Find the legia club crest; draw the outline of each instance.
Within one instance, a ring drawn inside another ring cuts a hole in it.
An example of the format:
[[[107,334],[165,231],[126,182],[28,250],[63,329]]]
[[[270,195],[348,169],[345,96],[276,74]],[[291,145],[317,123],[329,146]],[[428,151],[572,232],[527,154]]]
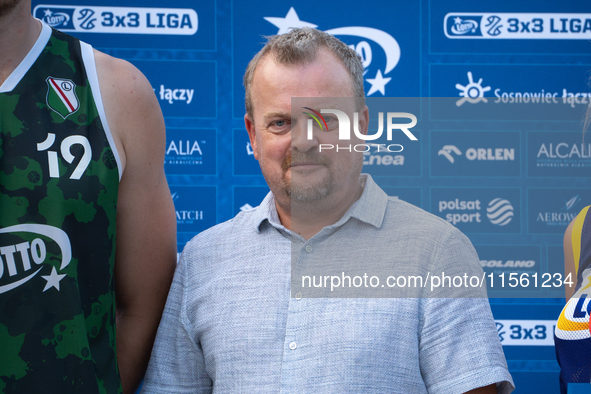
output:
[[[65,118],[78,110],[80,104],[75,92],[76,85],[70,80],[51,77],[48,77],[46,81],[48,85],[47,102],[48,107]]]

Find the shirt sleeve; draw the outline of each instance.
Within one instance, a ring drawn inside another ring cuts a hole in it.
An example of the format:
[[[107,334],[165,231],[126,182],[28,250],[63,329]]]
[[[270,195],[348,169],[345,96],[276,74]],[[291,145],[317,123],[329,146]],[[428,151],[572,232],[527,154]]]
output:
[[[212,393],[212,382],[206,371],[203,353],[201,348],[194,338],[186,314],[186,309],[188,300],[186,296],[187,278],[187,272],[191,263],[186,257],[189,253],[183,253],[176,270],[155,341],[141,393],[146,394],[155,394]]]
[[[422,376],[429,393],[464,393],[479,387],[496,384],[498,393],[510,393],[515,388],[510,375],[487,298],[432,298],[426,297],[421,300],[421,310],[419,334],[419,362]],[[459,272],[458,267],[466,266],[466,271],[474,273],[476,268],[482,272],[477,254],[466,236],[454,228],[436,250],[434,261],[437,267],[433,267],[432,272],[440,272],[451,265],[455,266],[454,272]]]

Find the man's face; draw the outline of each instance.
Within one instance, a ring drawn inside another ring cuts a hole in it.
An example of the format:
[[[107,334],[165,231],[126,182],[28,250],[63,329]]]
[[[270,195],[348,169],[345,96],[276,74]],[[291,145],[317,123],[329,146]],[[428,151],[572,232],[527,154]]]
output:
[[[288,66],[275,63],[271,55],[265,58],[257,66],[253,80],[251,96],[253,100],[254,116],[252,120],[245,116],[245,122],[253,148],[255,157],[259,162],[264,176],[271,190],[278,199],[284,197],[300,201],[312,201],[319,200],[339,192],[344,195],[349,191],[355,190],[359,187],[358,178],[362,165],[362,155],[344,151],[336,152],[336,149],[319,151],[319,144],[338,145],[338,127],[332,127],[332,131],[315,133],[311,141],[307,137],[307,117],[301,113],[308,110],[301,108],[292,108],[292,97],[353,97],[352,82],[347,70],[335,56],[327,50],[321,49],[312,63],[302,65]],[[318,112],[321,108],[332,108],[331,100],[324,100],[326,106],[322,107],[323,99],[315,99],[310,101]],[[345,101],[349,108],[340,108],[351,115],[354,108],[352,99]],[[366,117],[360,115],[361,120],[360,131],[366,127]],[[346,145],[355,144],[355,140],[343,141]]]

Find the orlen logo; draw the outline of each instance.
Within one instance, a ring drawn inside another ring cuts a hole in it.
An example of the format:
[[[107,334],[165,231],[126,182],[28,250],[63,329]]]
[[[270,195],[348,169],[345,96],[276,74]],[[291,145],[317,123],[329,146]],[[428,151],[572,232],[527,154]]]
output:
[[[0,294],[7,292],[18,287],[31,279],[40,272],[43,267],[38,267],[46,261],[47,253],[47,247],[44,240],[40,237],[36,237],[31,243],[27,241],[15,244],[8,245],[0,244],[0,277],[1,283],[6,283],[8,278],[8,283],[0,286]],[[0,229],[0,234],[30,233],[51,239],[59,246],[62,257],[60,267],[60,272],[69,265],[72,255],[70,241],[66,233],[62,230],[53,226],[38,224],[22,224]],[[54,267],[50,275],[42,276],[47,282],[42,292],[54,287],[59,290],[59,282],[66,274],[58,275]]]
[[[443,155],[449,162],[454,163],[455,161],[455,157],[451,154],[453,153],[459,156],[463,154],[462,153],[456,146],[452,145],[446,145],[442,147],[442,148],[438,153],[439,156]]]
[[[307,107],[302,107],[314,113],[302,112],[311,117],[307,122],[307,139],[312,141],[314,130],[314,120],[322,131],[334,128],[334,118],[330,116],[328,122],[322,114],[334,114],[338,120],[339,140],[344,141],[351,140],[351,123],[349,117],[345,112],[335,109],[320,109],[320,112]],[[413,114],[404,112],[387,112],[387,140],[391,142],[394,130],[401,130],[411,140],[415,141],[419,140],[408,130],[417,124],[417,118]],[[375,134],[362,134],[359,129],[359,112],[354,112],[353,130],[356,137],[362,140],[369,141],[376,140],[382,136],[384,128],[384,113],[379,111],[378,118],[379,123],[378,130]],[[369,152],[371,148],[368,144],[346,145],[342,146],[337,144],[336,150],[347,150],[351,152],[352,148],[355,152]],[[402,144],[392,144],[384,148],[390,152],[399,152],[403,150]],[[335,149],[335,145],[331,144],[319,144],[319,151],[326,150]],[[411,123],[394,123],[393,120],[402,118],[409,119]]]
[[[514,148],[468,148],[465,153],[466,160],[475,161],[473,160],[481,161],[515,161],[515,152]],[[462,153],[455,145],[445,145],[438,153],[439,156],[443,155],[445,158],[453,164],[456,160],[452,154],[453,153],[461,157]]]

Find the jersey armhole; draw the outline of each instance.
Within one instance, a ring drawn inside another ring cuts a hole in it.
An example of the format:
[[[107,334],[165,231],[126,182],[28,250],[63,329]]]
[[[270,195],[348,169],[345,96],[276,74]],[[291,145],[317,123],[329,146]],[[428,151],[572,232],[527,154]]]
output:
[[[107,119],[105,112],[98,79],[93,48],[88,44],[80,41],[82,58],[84,63],[93,96],[107,139],[112,150],[117,163],[119,180],[120,182],[122,175],[122,166],[121,161],[117,147],[115,144]]]
[[[575,271],[578,275],[581,250],[581,242],[582,230],[584,222],[590,206],[587,206],[578,214],[574,221],[571,236],[572,247],[573,255],[574,259]]]

